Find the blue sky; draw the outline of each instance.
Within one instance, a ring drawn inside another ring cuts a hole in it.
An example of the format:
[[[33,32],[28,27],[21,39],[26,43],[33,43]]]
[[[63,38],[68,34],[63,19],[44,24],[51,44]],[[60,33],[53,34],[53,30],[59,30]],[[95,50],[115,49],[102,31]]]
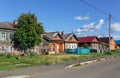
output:
[[[73,32],[80,36],[96,35],[99,36],[107,36],[108,34],[108,15],[103,14],[88,6],[83,3],[79,0],[0,0],[0,22],[13,22],[13,20],[18,18],[20,14],[30,12],[36,14],[38,21],[43,23],[45,31],[47,32],[60,31],[64,31],[65,33],[69,33]],[[112,31],[112,37],[113,35],[116,39],[120,39],[119,35],[120,29],[120,8],[119,10],[120,4],[120,0],[84,0],[97,8],[107,13],[111,13],[114,18],[113,20],[112,18],[112,27],[111,25]]]

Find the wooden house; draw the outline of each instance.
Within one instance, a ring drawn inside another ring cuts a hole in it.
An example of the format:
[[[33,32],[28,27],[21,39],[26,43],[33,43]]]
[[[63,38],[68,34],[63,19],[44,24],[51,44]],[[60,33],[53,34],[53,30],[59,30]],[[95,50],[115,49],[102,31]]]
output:
[[[67,34],[64,34],[62,31],[61,36],[63,37],[65,46],[65,49],[76,49],[78,46],[78,40],[75,34],[71,33]]]
[[[12,53],[16,51],[13,46],[14,46],[13,41],[14,32],[15,32],[14,24],[9,22],[1,22],[0,25],[0,52],[3,53]]]
[[[100,42],[100,52],[108,52],[109,48],[109,44],[104,42],[103,42],[101,38],[99,38]]]
[[[95,36],[88,36],[86,37],[79,37],[78,40],[78,47],[83,47],[84,44],[88,44],[91,51],[92,52],[100,52],[100,50],[99,46],[100,42],[98,38]]]
[[[117,46],[115,42],[113,37],[110,37],[110,50],[113,51],[117,49]],[[99,38],[101,42],[107,44],[108,49],[109,47],[109,37],[102,37],[100,38]]]
[[[50,32],[42,34],[43,42],[42,40],[41,46],[46,49],[43,50],[48,50],[44,52],[49,52],[47,53],[52,54],[64,52],[64,41],[59,32]]]

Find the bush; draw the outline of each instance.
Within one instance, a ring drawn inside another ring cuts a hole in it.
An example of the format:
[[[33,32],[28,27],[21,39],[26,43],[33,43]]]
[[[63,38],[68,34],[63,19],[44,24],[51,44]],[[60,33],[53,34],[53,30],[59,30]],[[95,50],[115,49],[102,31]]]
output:
[[[112,55],[112,53],[111,52],[107,52],[104,54],[108,55]]]
[[[4,54],[0,54],[0,56],[4,56]]]
[[[11,54],[7,54],[6,57],[9,58],[13,57],[13,55]]]
[[[36,52],[30,51],[30,56],[32,57],[38,54],[34,53]]]
[[[89,45],[87,44],[83,44],[83,48],[89,48]]]

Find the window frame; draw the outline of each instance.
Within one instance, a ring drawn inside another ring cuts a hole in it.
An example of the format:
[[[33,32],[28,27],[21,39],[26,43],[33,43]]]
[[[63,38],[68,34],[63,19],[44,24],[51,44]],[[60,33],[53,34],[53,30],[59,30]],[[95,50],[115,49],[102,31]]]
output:
[[[4,41],[6,40],[6,32],[3,32],[2,30],[1,35],[1,40]]]

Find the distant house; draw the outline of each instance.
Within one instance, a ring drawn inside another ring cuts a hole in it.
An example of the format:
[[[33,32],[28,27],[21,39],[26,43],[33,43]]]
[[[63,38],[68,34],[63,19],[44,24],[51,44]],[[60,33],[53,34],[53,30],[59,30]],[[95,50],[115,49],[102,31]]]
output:
[[[109,49],[109,44],[105,42],[104,43],[104,38],[99,38],[100,42],[100,52],[107,52]]]
[[[45,33],[41,35],[43,39],[41,43],[38,45],[37,45],[31,49],[33,51],[39,54],[42,52],[49,53],[49,54],[52,53],[57,53],[64,52],[64,41],[59,32],[48,32],[50,33]],[[0,25],[0,53],[18,53],[19,55],[19,51],[17,50],[15,50],[13,40],[15,29],[15,24],[17,24],[15,20],[13,23],[7,22],[1,22]]]
[[[44,50],[49,50],[47,52],[50,54],[52,54],[64,52],[64,41],[59,32],[48,32],[43,34],[42,33],[43,42],[42,40],[41,45],[43,48],[47,48],[45,49]],[[47,51],[45,51],[45,52],[46,52]]]
[[[63,37],[65,44],[65,49],[76,49],[78,46],[78,40],[75,34],[71,33],[67,34],[64,34],[62,31],[61,36]]]
[[[15,29],[14,28],[14,24],[9,22],[1,22],[0,25],[0,52],[5,53],[10,53],[15,52],[14,48],[13,47],[13,40]]]
[[[90,49],[91,49],[91,52],[100,52],[100,50],[99,46],[100,42],[99,39],[95,36],[89,36],[85,37],[79,37],[78,40],[78,47],[83,47],[84,44],[88,44]]]
[[[110,50],[112,51],[117,49],[117,46],[115,42],[113,37],[111,37],[110,40]],[[109,48],[109,37],[102,37],[100,38],[99,38],[101,42],[107,44]]]

